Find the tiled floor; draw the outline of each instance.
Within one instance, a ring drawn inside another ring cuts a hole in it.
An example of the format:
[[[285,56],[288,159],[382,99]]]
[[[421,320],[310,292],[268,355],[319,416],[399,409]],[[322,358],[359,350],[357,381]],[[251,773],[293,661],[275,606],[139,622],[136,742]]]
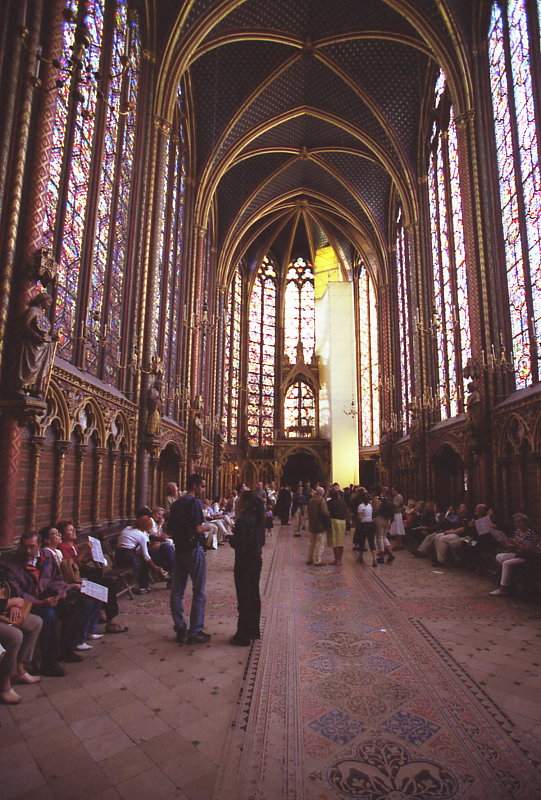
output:
[[[14,708],[0,707],[0,800],[15,798],[99,798],[207,800],[325,800],[329,798],[443,800],[540,800],[536,779],[541,761],[541,609],[537,603],[489,597],[491,583],[457,570],[437,570],[401,551],[393,565],[375,570],[355,563],[348,543],[344,569],[305,567],[306,538],[294,539],[289,529],[275,530],[264,556],[264,637],[251,651],[228,645],[236,617],[232,570],[233,554],[227,546],[209,554],[207,629],[214,635],[210,646],[177,647],[173,638],[165,588],[156,588],[150,595],[122,602],[122,621],[130,627],[127,634],[106,636],[64,679],[45,679],[36,687],[21,687],[25,702]],[[370,781],[377,772],[380,795]]]
[[[123,598],[121,621],[129,627],[128,634],[110,635],[95,643],[92,653],[86,655],[83,664],[68,665],[66,679],[45,679],[37,686],[20,688],[24,703],[12,708],[0,706],[0,800],[55,798],[63,800],[85,798],[142,800],[168,798],[183,800],[209,800],[228,729],[234,716],[248,654],[247,650],[230,646],[228,640],[235,630],[236,613],[232,572],[233,553],[228,546],[207,555],[209,571],[207,629],[214,636],[209,646],[178,646],[174,640],[168,608],[168,594],[161,583],[149,595],[131,601]]]

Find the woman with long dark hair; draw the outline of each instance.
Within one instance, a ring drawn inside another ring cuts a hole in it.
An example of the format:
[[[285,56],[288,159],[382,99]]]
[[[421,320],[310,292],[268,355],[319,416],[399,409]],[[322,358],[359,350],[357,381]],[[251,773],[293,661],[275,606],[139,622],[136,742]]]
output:
[[[236,514],[236,520],[230,542],[235,551],[234,577],[238,604],[238,618],[237,631],[231,640],[232,644],[239,646],[249,646],[252,640],[260,638],[260,621],[261,605],[259,589],[259,583],[262,565],[262,548],[265,542],[265,511],[263,503],[252,491],[243,491],[239,498]]]

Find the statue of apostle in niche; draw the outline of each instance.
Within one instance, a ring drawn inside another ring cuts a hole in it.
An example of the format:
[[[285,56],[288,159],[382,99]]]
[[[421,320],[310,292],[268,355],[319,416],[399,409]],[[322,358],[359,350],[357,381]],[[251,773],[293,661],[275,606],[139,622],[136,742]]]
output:
[[[21,328],[21,339],[16,370],[16,386],[18,395],[31,396],[44,399],[46,394],[57,345],[58,336],[54,332],[48,316],[48,312],[52,304],[52,298],[48,293],[42,292],[33,298],[22,319]]]
[[[200,459],[202,455],[203,425],[202,412],[202,399],[199,395],[194,398],[192,403],[190,415],[189,443],[190,447],[190,456],[196,461]]]
[[[162,390],[163,384],[161,371],[157,371],[154,375],[147,392],[146,403],[147,410],[146,433],[149,437],[155,437],[159,435],[161,422],[162,400]]]

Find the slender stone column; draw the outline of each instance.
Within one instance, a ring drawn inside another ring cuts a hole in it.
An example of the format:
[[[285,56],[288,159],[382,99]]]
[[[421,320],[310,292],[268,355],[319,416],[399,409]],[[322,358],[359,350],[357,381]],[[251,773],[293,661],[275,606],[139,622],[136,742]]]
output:
[[[32,439],[32,459],[30,483],[30,500],[27,512],[27,529],[33,531],[36,527],[36,517],[39,479],[40,475],[40,464],[45,438],[40,436],[34,436]]]
[[[55,495],[54,500],[54,519],[58,521],[62,518],[63,510],[64,485],[65,477],[65,458],[69,445],[69,441],[60,440],[56,442],[56,456],[57,460],[56,467]]]

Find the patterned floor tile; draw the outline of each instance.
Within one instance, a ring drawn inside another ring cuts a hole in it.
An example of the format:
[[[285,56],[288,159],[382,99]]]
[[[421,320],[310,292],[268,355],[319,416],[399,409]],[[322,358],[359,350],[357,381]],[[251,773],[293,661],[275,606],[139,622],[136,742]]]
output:
[[[399,736],[412,744],[417,746],[423,744],[440,730],[440,726],[424,718],[411,713],[407,711],[398,711],[383,725],[384,729],[388,732]]]
[[[309,723],[309,727],[337,744],[346,745],[363,731],[363,726],[361,722],[350,717],[349,715],[338,709],[334,709],[318,719]]]

